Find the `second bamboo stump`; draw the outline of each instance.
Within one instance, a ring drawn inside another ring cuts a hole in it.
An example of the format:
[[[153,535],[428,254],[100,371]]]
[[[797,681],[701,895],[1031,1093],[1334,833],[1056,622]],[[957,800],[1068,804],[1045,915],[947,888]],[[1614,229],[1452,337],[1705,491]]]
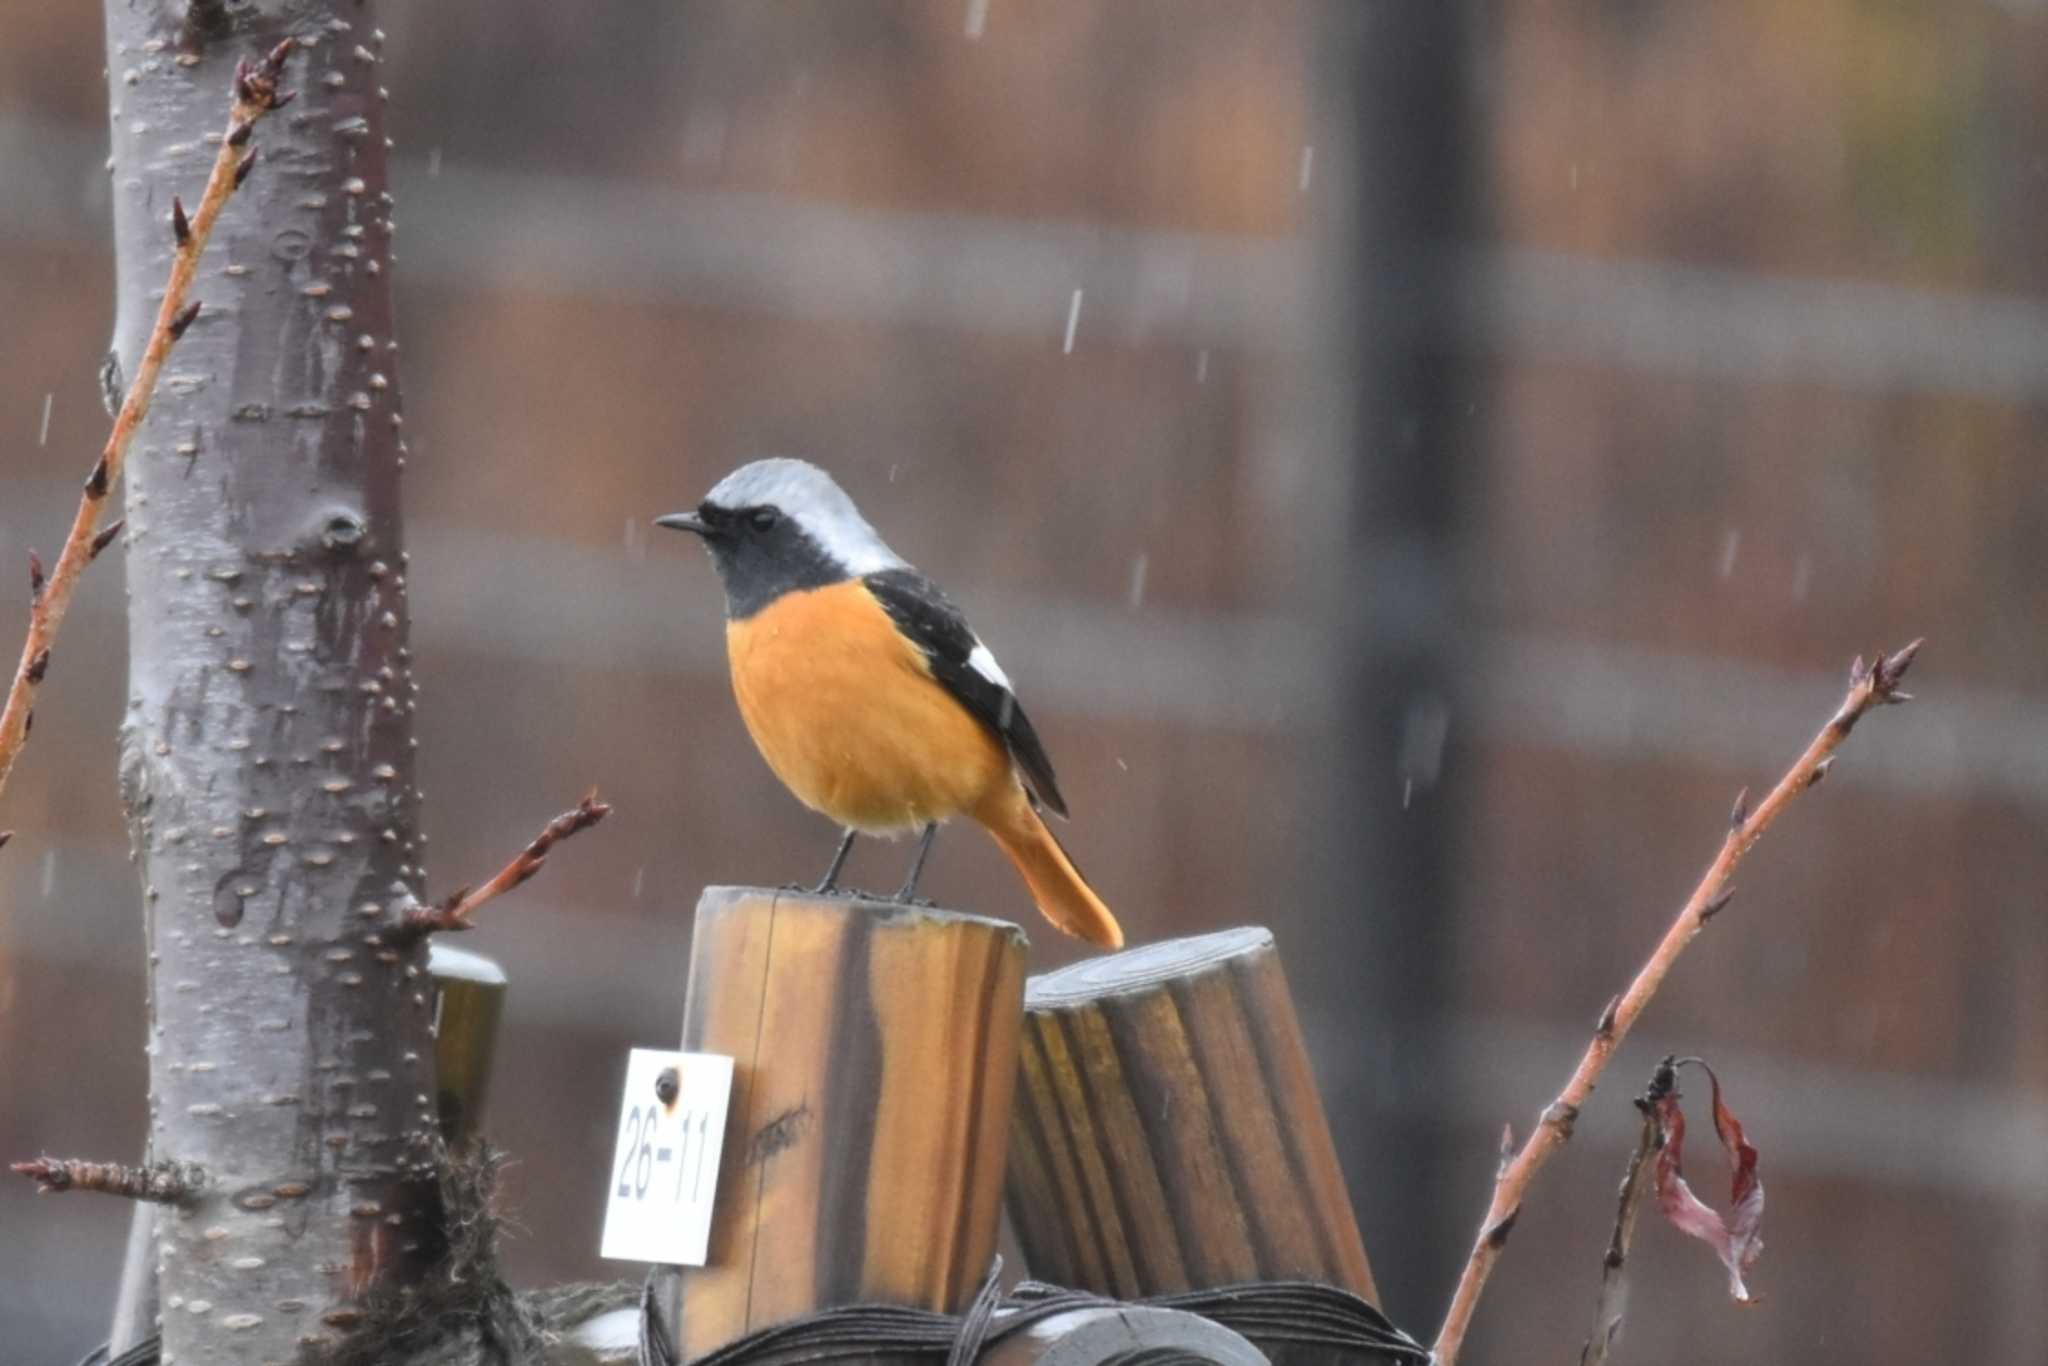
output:
[[[889,903],[732,887],[707,888],[697,910],[681,1047],[735,1058],[734,1082],[707,1266],[684,1272],[678,1343],[688,1360],[758,1328],[836,1304],[887,1302],[956,1313],[973,1298],[995,1249],[1020,1022],[1027,939],[1020,928],[1004,921]]]
[[[1127,1299],[1254,1281],[1303,1279],[1341,1288],[1373,1303],[1377,1294],[1272,937],[1265,929],[1249,927],[1135,948],[1030,979],[1026,997],[1026,1023],[1010,1159],[1008,1206],[1033,1277]]]

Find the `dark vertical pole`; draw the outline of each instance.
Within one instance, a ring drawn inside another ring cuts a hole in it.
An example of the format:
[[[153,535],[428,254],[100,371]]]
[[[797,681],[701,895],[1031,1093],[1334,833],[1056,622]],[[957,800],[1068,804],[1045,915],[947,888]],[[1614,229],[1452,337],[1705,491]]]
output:
[[[1319,951],[1289,953],[1368,1244],[1387,1250],[1376,1266],[1384,1304],[1397,1322],[1431,1319],[1462,1251],[1462,1225],[1443,1216],[1442,1120],[1428,1108],[1441,1072],[1442,1025],[1452,1002],[1448,928],[1455,783],[1438,784],[1447,730],[1456,749],[1450,674],[1457,606],[1454,572],[1458,488],[1476,443],[1466,367],[1444,354],[1428,312],[1442,296],[1448,249],[1473,234],[1476,166],[1464,21],[1457,6],[1340,1],[1322,7],[1316,52],[1318,134],[1330,165],[1316,274],[1328,282],[1320,348],[1328,462],[1349,475],[1348,516],[1326,574],[1323,610],[1335,656],[1333,760],[1312,912]]]

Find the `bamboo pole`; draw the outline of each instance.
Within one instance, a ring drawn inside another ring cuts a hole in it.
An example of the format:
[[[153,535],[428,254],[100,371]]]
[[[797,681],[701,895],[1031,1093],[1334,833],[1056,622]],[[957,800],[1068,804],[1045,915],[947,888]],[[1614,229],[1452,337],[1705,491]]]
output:
[[[1006,1200],[1031,1272],[1039,1278],[1128,1299],[1256,1280],[1306,1279],[1337,1286],[1376,1303],[1377,1294],[1272,937],[1265,929],[1250,927],[1140,947],[1033,978],[1027,986],[1020,1086],[1013,1124]]]
[[[156,1224],[157,1206],[137,1201],[132,1212],[130,1229],[124,1252],[121,1275],[107,1345],[108,1359],[116,1359],[156,1333],[159,1308],[155,1270],[157,1234]]]
[[[433,1021],[436,1087],[436,1113],[442,1138],[453,1149],[476,1135],[487,1094],[507,985],[503,969],[491,959],[437,940],[430,944],[427,969],[436,989]]]
[[[707,1266],[683,1274],[680,1346],[693,1359],[749,1331],[824,1307],[873,1301],[958,1312],[981,1284],[995,1249],[1027,945],[1022,929],[1006,922],[900,904],[716,886],[698,902],[682,1048],[733,1056],[736,1069]]]

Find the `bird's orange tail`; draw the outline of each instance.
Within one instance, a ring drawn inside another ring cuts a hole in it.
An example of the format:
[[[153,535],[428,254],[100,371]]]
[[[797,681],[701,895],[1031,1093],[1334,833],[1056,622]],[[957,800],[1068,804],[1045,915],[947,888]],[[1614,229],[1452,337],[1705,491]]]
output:
[[[1121,948],[1125,940],[1116,919],[1083,878],[1059,842],[1021,790],[1012,783],[1006,793],[985,803],[974,813],[1021,874],[1038,908],[1060,931],[1108,948]]]

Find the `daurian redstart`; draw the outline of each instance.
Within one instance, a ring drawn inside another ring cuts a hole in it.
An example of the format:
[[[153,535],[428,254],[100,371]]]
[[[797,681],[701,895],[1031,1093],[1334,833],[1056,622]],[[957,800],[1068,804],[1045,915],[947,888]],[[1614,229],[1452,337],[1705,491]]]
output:
[[[726,593],[728,655],[734,691],[746,726],[768,765],[800,801],[842,825],[844,834],[818,892],[832,890],[857,833],[896,834],[922,829],[921,841],[899,900],[911,898],[940,823],[963,813],[985,828],[1019,871],[1039,909],[1059,929],[1103,946],[1121,947],[1123,932],[1044,822],[1040,808],[1067,814],[1050,762],[1004,671],[943,592],[889,548],[827,473],[798,459],[767,459],[745,465],[718,483],[695,511],[659,517],[656,524],[698,534],[711,554]]]

